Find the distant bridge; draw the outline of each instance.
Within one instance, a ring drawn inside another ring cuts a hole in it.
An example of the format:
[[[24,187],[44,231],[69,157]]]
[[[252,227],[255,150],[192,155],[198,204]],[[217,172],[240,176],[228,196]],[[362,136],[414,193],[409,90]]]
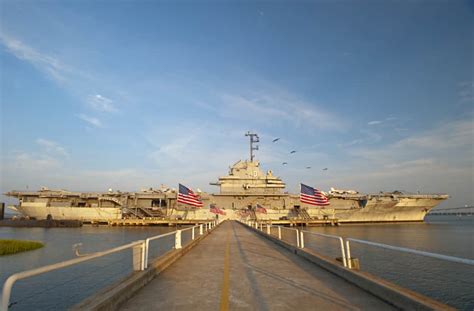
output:
[[[447,208],[431,210],[429,214],[427,215],[470,215],[474,214],[474,206],[465,206],[467,207],[463,207]]]

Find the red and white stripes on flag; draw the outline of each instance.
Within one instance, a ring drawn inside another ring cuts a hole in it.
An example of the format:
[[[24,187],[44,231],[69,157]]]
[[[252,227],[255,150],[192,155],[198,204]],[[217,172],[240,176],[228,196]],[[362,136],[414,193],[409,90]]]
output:
[[[199,197],[189,188],[181,184],[179,184],[179,191],[177,197],[177,202],[193,206],[198,208],[202,208],[203,204]]]
[[[256,208],[256,212],[261,213],[267,214],[267,210],[264,207],[257,203]]]
[[[301,187],[300,200],[303,204],[304,203],[317,206],[326,206],[330,204],[328,198],[319,190],[309,186],[302,184],[301,183]]]
[[[221,209],[215,206],[215,204],[211,204],[210,207],[210,212],[215,214],[226,215],[225,211],[224,211]]]

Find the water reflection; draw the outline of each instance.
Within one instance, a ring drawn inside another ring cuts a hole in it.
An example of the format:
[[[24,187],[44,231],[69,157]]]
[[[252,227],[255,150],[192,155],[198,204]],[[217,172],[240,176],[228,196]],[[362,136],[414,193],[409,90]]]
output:
[[[82,242],[81,252],[90,253],[111,248],[148,237],[172,231],[177,228],[171,227],[98,227],[86,226],[79,228],[0,228],[0,238],[5,239],[9,238],[41,241],[46,244],[44,248],[28,252],[7,256],[0,257],[0,281],[2,285],[7,277],[14,273],[70,259],[75,257],[73,245]],[[63,309],[73,305],[104,287],[124,277],[132,272],[132,250],[125,250],[122,252],[88,262],[24,280],[18,281],[14,286],[11,299],[13,310],[49,309],[47,310]],[[149,258],[157,258],[170,249],[174,242],[174,235],[152,242]]]
[[[436,259],[363,245],[358,243],[351,243],[351,255],[360,259],[361,270],[366,271],[423,294],[463,310],[472,310],[474,306],[474,269],[470,266],[456,263],[446,262]],[[308,230],[322,233],[354,238],[448,255],[464,258],[474,259],[474,222],[470,220],[448,219],[442,220],[437,217],[433,223],[429,220],[425,223],[392,224],[352,225],[342,225],[338,227],[313,227]],[[322,238],[311,238],[305,245],[333,258],[340,257],[340,248],[337,244]]]

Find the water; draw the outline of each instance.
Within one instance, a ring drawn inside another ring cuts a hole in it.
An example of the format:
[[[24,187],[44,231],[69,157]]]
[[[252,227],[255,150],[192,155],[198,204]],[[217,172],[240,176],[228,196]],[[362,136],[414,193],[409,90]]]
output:
[[[399,285],[463,310],[474,310],[474,267],[462,264],[447,262],[436,259],[373,247],[351,242],[351,256],[360,259],[361,269]],[[322,233],[354,238],[414,249],[464,258],[474,259],[474,217],[432,216],[426,219],[424,223],[390,224],[348,225],[342,225],[338,227],[313,227],[308,230]],[[338,241],[325,238],[307,235],[305,239],[305,246],[333,258],[342,257]]]
[[[353,257],[360,258],[361,270],[369,272],[463,310],[474,310],[474,270],[472,266],[443,262],[438,260],[369,247],[352,243],[351,248]],[[43,249],[13,255],[0,257],[0,280],[2,284],[9,275],[21,271],[68,259],[75,258],[72,246],[77,243],[83,243],[81,250],[86,253],[107,249],[133,241],[175,230],[167,227],[93,227],[87,226],[80,228],[0,228],[0,238],[28,239],[42,241],[47,245]],[[12,310],[28,310],[37,309],[60,310],[71,306],[105,286],[124,277],[131,272],[131,250],[83,265],[20,281],[15,284],[11,301],[17,303],[12,306]],[[356,238],[454,256],[458,257],[474,259],[474,217],[431,216],[426,223],[412,224],[390,224],[344,225],[337,227],[310,227],[313,231]],[[321,238],[306,238],[305,245],[333,258],[341,256],[338,242]],[[174,237],[172,236],[162,241],[152,242],[151,258],[159,256],[171,247]],[[189,240],[190,230],[183,234],[183,241]],[[287,240],[294,238],[293,234],[288,234]]]
[[[85,254],[112,248],[149,237],[176,230],[172,227],[99,227],[85,226],[80,228],[0,228],[0,239],[18,239],[42,241],[46,246],[42,249],[0,257],[0,283],[3,284],[7,277],[14,273],[62,261],[76,257],[72,246],[77,243],[82,243],[80,250]],[[13,288],[10,302],[14,303],[10,310],[29,310],[36,309],[63,310],[81,301],[88,296],[122,278],[132,272],[132,250],[125,251],[85,263],[16,282]],[[174,243],[174,236],[150,242],[151,249],[149,258],[155,258],[169,250]],[[189,230],[183,236],[184,240],[188,238]]]

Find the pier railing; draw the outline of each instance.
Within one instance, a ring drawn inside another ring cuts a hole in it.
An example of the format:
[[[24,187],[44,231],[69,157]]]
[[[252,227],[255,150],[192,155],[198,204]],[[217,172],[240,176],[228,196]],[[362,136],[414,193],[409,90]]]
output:
[[[469,265],[474,265],[474,260],[470,259],[462,258],[440,254],[423,251],[407,248],[395,246],[363,240],[351,238],[346,238],[346,244],[347,254],[350,258],[350,242],[358,243],[375,247],[380,248],[401,252],[413,254],[437,259],[451,262],[464,264]],[[351,268],[350,264],[348,268]]]
[[[344,241],[342,237],[334,235],[325,234],[308,231],[304,230],[300,230],[301,238],[300,237],[301,242],[299,243],[301,243],[300,247],[303,248],[305,247],[304,242],[305,238],[304,235],[314,236],[326,238],[335,240],[339,241],[341,256],[344,268],[345,267],[349,267],[350,269],[350,261],[346,256],[346,252],[344,246]]]
[[[268,234],[295,246],[302,249],[307,248],[305,245],[305,235],[314,236],[337,240],[339,245],[343,266],[350,269],[359,268],[354,266],[354,258],[351,257],[351,251],[350,242],[362,244],[379,248],[406,253],[414,254],[450,262],[470,265],[474,265],[474,260],[423,251],[407,248],[395,246],[363,240],[352,238],[344,238],[340,236],[318,233],[300,229],[274,225],[267,223],[252,221],[247,221],[242,223]],[[283,233],[289,231],[295,232],[292,234],[297,238],[294,240],[288,240]]]
[[[94,260],[129,250],[132,250],[132,267],[133,271],[142,271],[148,268],[149,255],[151,247],[150,242],[174,235],[174,242],[168,250],[179,249],[184,245],[190,243],[198,237],[198,235],[202,235],[206,232],[211,230],[217,225],[217,221],[213,221],[202,224],[151,237],[144,240],[139,240],[110,249],[90,254],[83,255],[79,255],[80,257],[65,261],[25,271],[13,274],[4,283],[2,292],[1,311],[7,311],[11,305],[10,300],[13,286],[16,281],[43,274]],[[191,234],[190,239],[187,243],[183,243],[183,232]]]
[[[247,221],[245,224],[253,228],[255,228],[269,235],[277,237],[278,239],[294,245],[299,248],[305,248],[305,235],[309,235],[338,240],[340,247],[342,262],[344,267],[348,267],[348,258],[346,257],[346,253],[344,245],[344,241],[342,237],[338,236],[312,232],[295,228],[288,227],[266,223],[251,221]],[[291,235],[295,237],[294,239],[287,239]]]

